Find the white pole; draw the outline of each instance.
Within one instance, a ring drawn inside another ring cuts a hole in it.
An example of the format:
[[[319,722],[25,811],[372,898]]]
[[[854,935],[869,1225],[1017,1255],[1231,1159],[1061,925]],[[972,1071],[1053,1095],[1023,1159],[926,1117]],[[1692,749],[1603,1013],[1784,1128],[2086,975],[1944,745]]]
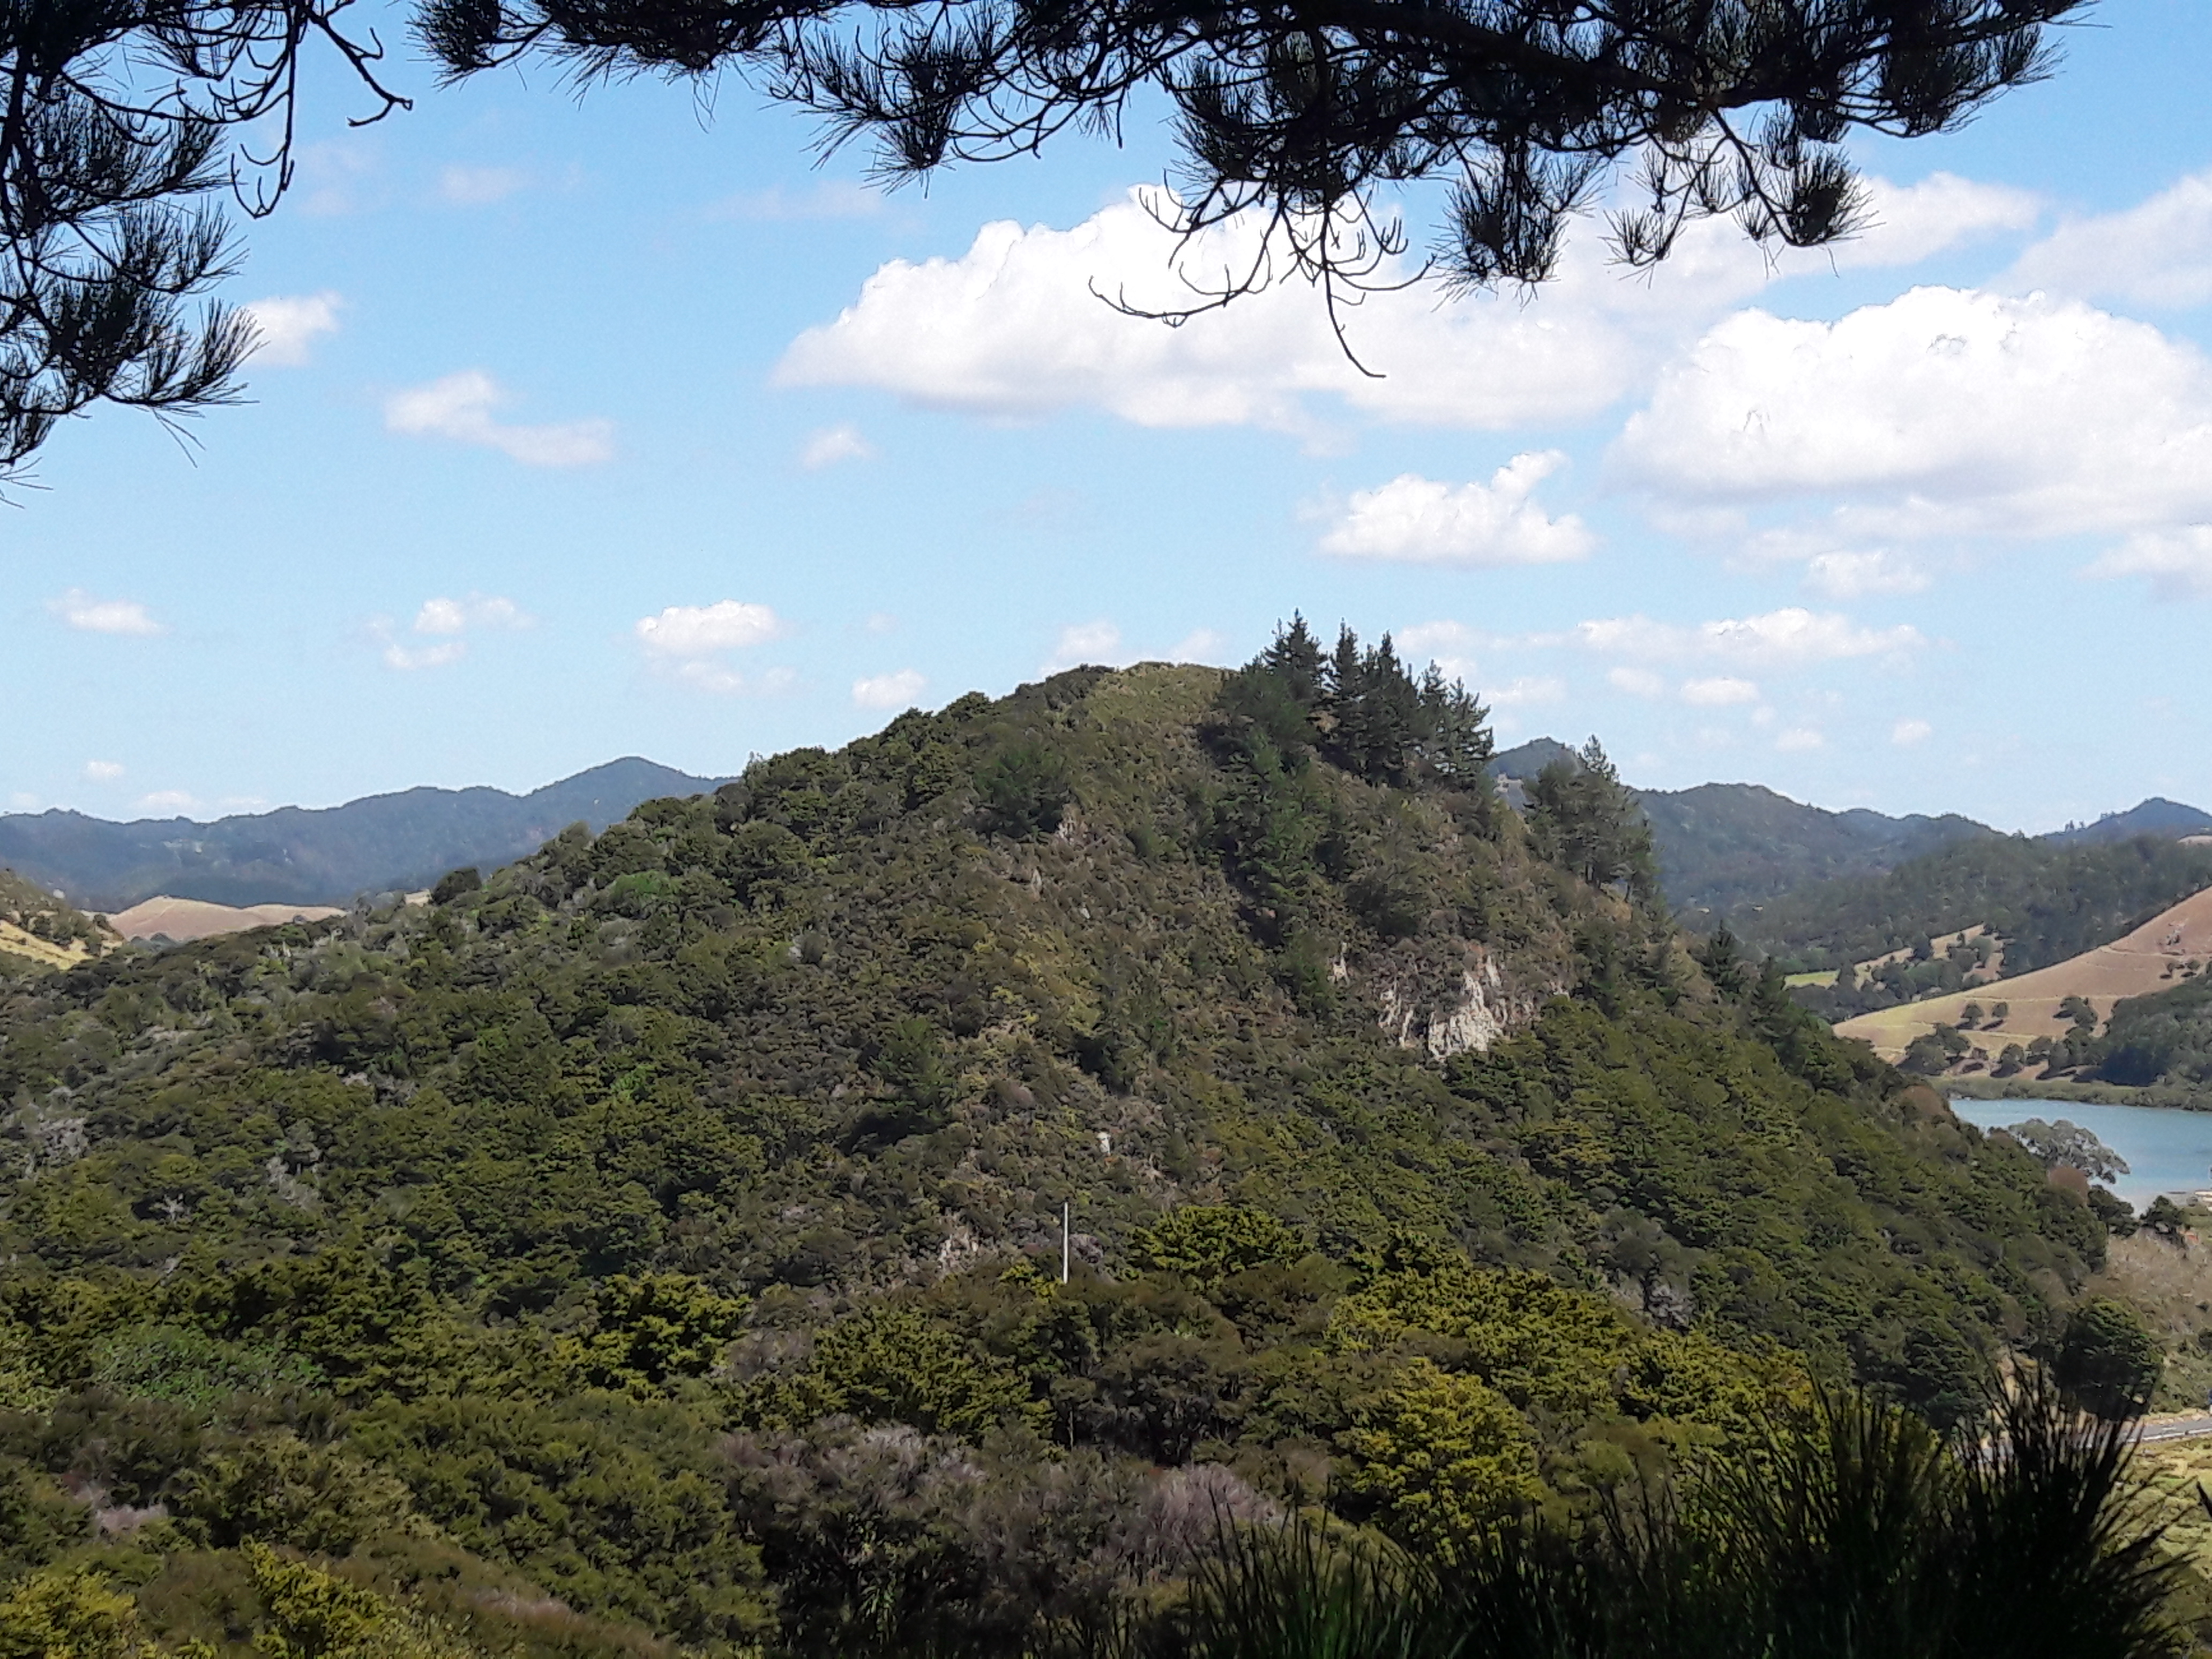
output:
[[[1070,1204],[1063,1202],[1063,1220],[1062,1281],[1064,1285],[1069,1282],[1070,1273]]]

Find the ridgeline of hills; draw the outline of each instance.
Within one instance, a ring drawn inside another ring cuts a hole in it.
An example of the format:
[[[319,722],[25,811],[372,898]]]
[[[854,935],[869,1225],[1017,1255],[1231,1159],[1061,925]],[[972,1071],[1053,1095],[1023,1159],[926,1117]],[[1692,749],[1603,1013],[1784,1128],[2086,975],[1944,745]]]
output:
[[[1643,790],[1638,795],[1650,824],[1660,884],[1668,901],[1693,926],[1726,921],[1741,937],[1786,955],[1808,955],[1808,966],[1831,966],[1876,936],[1885,928],[1895,937],[1880,949],[1992,920],[1980,912],[1993,903],[2020,908],[2031,891],[2100,867],[2095,856],[2067,864],[2063,849],[2173,841],[2212,831],[2212,813],[2160,798],[2039,837],[2009,836],[1962,815],[1892,817],[1864,808],[1837,811],[1801,804],[1759,785],[1711,783],[1678,791]],[[1497,756],[1494,775],[1522,785],[1548,765],[1579,766],[1576,751],[1553,738],[1538,738]],[[2114,936],[2109,933],[2073,943],[2060,956]],[[2100,908],[2095,927],[2130,914]],[[1927,866],[1886,883],[1890,871]],[[1972,843],[1946,862],[1936,856]],[[2039,945],[2040,963],[2057,959]]]
[[[1721,949],[1690,947],[1654,900],[1635,798],[1602,767],[1532,781],[1524,816],[1498,800],[1473,708],[1379,652],[1322,657],[1300,628],[1248,670],[1090,670],[899,718],[871,738],[762,760],[714,793],[650,802],[597,836],[575,827],[483,881],[441,883],[438,899],[96,961],[1,988],[0,1474],[10,1561],[100,1566],[155,1638],[246,1656],[255,1622],[313,1589],[270,1545],[339,1564],[321,1602],[410,1647],[367,1593],[404,1595],[456,1644],[546,1659],[921,1651],[1026,1654],[1148,1615],[1222,1522],[1313,1504],[1451,1561],[1511,1515],[1595,1516],[1602,1492],[1752,1435],[1815,1376],[1875,1383],[1944,1423],[1971,1409],[1999,1352],[2060,1352],[2123,1207],[1972,1128]],[[1073,1275],[1060,1283],[1062,1206],[1073,1216]]]
[[[634,757],[604,764],[520,796],[484,787],[453,790],[419,787],[322,809],[289,807],[203,823],[183,818],[113,823],[69,811],[0,815],[0,865],[85,911],[115,912],[158,895],[232,904],[346,905],[361,894],[420,889],[458,866],[497,866],[531,852],[570,823],[585,822],[595,833],[650,798],[694,793],[716,784]]]

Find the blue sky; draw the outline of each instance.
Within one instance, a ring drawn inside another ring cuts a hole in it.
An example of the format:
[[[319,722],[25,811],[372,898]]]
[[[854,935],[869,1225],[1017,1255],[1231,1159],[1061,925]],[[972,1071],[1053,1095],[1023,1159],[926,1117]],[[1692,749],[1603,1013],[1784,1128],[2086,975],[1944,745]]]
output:
[[[2195,73],[2212,55],[2212,14],[2192,0],[2109,0],[2051,82],[2007,96],[1958,136],[1864,147],[1876,222],[1845,247],[1773,264],[1722,226],[1648,280],[1607,266],[1597,224],[1579,228],[1559,283],[1534,298],[1377,300],[1352,325],[1381,380],[1362,381],[1333,353],[1310,295],[1282,289],[1174,332],[1108,311],[1088,285],[1163,295],[1169,249],[1131,198],[1167,161],[1153,137],[1064,142],[1040,161],[972,169],[886,198],[866,188],[858,156],[813,167],[808,125],[726,82],[708,107],[689,89],[643,83],[574,95],[541,72],[436,92],[419,64],[399,69],[417,107],[362,131],[337,82],[318,106],[294,195],[259,225],[228,297],[258,304],[268,338],[246,406],[198,422],[187,445],[127,412],[71,423],[0,516],[0,808],[203,817],[437,782],[526,788],[625,752],[710,774],[793,744],[842,742],[908,704],[1010,687],[1068,661],[1245,658],[1293,608],[1438,657],[1494,702],[1502,739],[1599,733],[1636,783],[1754,781],[1826,805],[1953,811],[2035,830],[2162,793],[2212,806],[2212,130]]]

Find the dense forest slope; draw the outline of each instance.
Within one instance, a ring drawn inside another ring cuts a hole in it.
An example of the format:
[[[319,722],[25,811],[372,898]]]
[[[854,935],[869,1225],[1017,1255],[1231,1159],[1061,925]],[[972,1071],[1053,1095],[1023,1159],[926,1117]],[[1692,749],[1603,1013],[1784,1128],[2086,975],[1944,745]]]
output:
[[[1875,877],[1905,861],[1948,846],[1994,836],[1997,832],[1960,815],[1890,817],[1866,809],[1832,811],[1801,804],[1759,785],[1713,783],[1680,791],[1644,791],[1638,795],[1652,826],[1662,887],[1670,902],[1698,921],[1709,916],[1733,918],[1742,931],[1741,914],[1799,888],[1844,878]]]
[[[2146,835],[2120,842],[2063,842],[2014,836],[1976,839],[1904,863],[1881,877],[1828,883],[1786,896],[1735,921],[1735,930],[1753,948],[1782,956],[1792,969],[1828,969],[1900,952],[1924,962],[1944,955],[1939,945],[1967,929],[1983,928],[2003,942],[2000,972],[2014,975],[2051,965],[2115,940],[2212,882],[2212,846]],[[1911,987],[1916,992],[1960,988],[1939,982],[1940,967]]]
[[[279,1595],[249,1539],[321,1554],[362,1583],[410,1591],[486,1647],[539,1655],[872,1651],[887,1641],[1009,1654],[1155,1593],[1218,1518],[1309,1500],[1417,1542],[1462,1540],[1516,1505],[1576,1506],[1609,1480],[1739,1429],[1808,1373],[1875,1380],[1945,1421],[1972,1398],[1988,1355],[2043,1340],[2105,1249],[2100,1212],[1811,1018],[1723,948],[1689,954],[1650,902],[1632,797],[1602,767],[1540,783],[1525,821],[1492,799],[1480,709],[1349,641],[1329,659],[1299,629],[1250,670],[1076,670],[994,702],[973,696],[845,748],[781,755],[710,795],[653,801],[596,837],[577,828],[483,883],[442,883],[440,900],[104,960],[0,992],[0,1087],[9,1147],[0,1183],[0,1552],[19,1565],[61,1558],[110,1562],[156,1633],[242,1655]],[[1059,1283],[1062,1206],[1073,1215],[1073,1277]]]
[[[634,757],[607,763],[518,797],[489,787],[454,790],[421,787],[321,809],[290,807],[202,823],[182,818],[112,823],[70,811],[0,815],[0,862],[43,889],[58,890],[81,909],[115,912],[157,895],[229,903],[347,904],[359,894],[420,889],[459,865],[495,866],[526,854],[570,823],[583,822],[594,830],[621,818],[646,799],[691,793],[714,783]]]

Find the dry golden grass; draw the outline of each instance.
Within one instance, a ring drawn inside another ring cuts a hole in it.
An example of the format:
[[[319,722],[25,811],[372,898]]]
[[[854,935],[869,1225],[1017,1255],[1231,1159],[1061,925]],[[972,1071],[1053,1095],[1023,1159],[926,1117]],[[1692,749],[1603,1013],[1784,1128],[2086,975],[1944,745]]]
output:
[[[1968,1002],[1987,1008],[2002,1000],[2010,1010],[2002,1030],[1970,1034],[1993,1057],[2007,1043],[2063,1036],[2069,1024],[2057,1012],[2066,999],[2078,995],[2090,1001],[2100,1021],[2107,1019],[2116,1001],[2166,988],[2177,981],[2171,975],[2185,961],[2212,961],[2212,888],[2181,902],[2122,939],[2046,968],[1965,991],[1857,1017],[1837,1025],[1838,1035],[1867,1040],[1884,1059],[1897,1060],[1913,1039],[1941,1024],[1957,1025]]]
[[[9,921],[0,921],[0,951],[28,958],[44,966],[58,969],[67,969],[86,960],[91,952],[81,940],[72,940],[63,945],[41,939]]]

